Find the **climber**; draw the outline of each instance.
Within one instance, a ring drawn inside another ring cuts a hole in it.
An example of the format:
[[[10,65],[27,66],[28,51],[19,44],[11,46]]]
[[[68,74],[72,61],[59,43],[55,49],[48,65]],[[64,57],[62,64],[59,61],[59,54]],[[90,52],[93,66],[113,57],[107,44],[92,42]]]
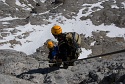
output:
[[[56,61],[56,57],[58,52],[58,47],[54,45],[55,44],[51,41],[48,41],[47,44],[48,50],[49,48],[49,52],[48,59],[49,57],[50,61],[54,61],[52,62]]]
[[[81,45],[80,47],[81,42],[81,38],[79,34],[75,32],[72,32],[62,33],[62,28],[58,25],[56,25],[52,27],[51,30],[52,35],[56,38],[54,39],[57,39],[58,43],[59,53],[58,54],[58,58],[61,59],[62,59],[63,63],[64,61],[63,66],[64,68],[68,68],[68,66],[73,66],[74,64],[74,62],[64,62],[66,61],[70,61],[74,59],[77,59],[78,58],[81,51]]]
[[[51,67],[56,66],[60,66],[62,64],[60,63],[56,64],[57,63],[55,62],[60,62],[60,60],[58,58],[58,47],[57,45],[56,47],[52,41],[48,41],[47,44],[48,50],[49,48],[49,53],[48,57],[49,59],[49,63],[55,63],[55,64],[50,64],[49,66]]]

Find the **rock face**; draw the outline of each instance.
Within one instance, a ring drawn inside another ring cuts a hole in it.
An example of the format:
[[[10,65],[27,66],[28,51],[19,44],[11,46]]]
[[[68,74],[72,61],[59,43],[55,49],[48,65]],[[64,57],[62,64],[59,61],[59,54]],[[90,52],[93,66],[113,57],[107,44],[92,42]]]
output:
[[[19,84],[17,83],[24,84],[28,83],[33,84],[113,84],[111,83],[120,84],[120,83],[123,84],[125,83],[125,55],[124,57],[125,52],[120,53],[116,54],[108,55],[102,58],[96,58],[85,60],[80,60],[75,62],[75,66],[69,66],[68,69],[59,68],[57,67],[53,68],[49,68],[47,58],[48,54],[48,51],[44,45],[37,49],[35,53],[31,55],[27,56],[25,53],[12,50],[0,50],[0,74],[1,72],[0,78],[0,82],[2,82],[4,84]],[[101,32],[95,33],[97,32],[93,32],[93,35],[96,37],[90,37],[88,38],[83,36],[82,38],[84,38],[84,43],[82,43],[88,45],[86,46],[82,46],[85,48],[91,48],[93,52],[92,53],[90,56],[97,55],[114,51],[122,49],[124,47],[125,43],[124,39],[120,37],[114,38],[110,38],[105,36],[104,31],[103,33]],[[96,41],[94,45],[89,45],[94,41]],[[104,37],[99,38],[100,37],[97,37],[102,35]],[[99,51],[100,49],[101,53]],[[110,46],[110,50],[109,48]]]
[[[48,56],[48,51],[46,47],[46,43],[42,46],[37,49],[36,52],[31,55],[26,55],[25,53],[17,51],[11,50],[0,50],[0,84],[125,84],[125,52],[120,53],[116,54],[108,55],[104,57],[100,58],[95,58],[87,60],[76,61],[74,66],[69,66],[68,69],[58,68],[49,68],[47,56]],[[34,25],[51,24],[48,20],[49,17],[56,18],[55,14],[61,13],[62,15],[68,19],[73,19],[73,16],[76,16],[80,9],[85,8],[82,12],[84,14],[89,11],[90,7],[89,4],[95,4],[99,2],[101,0],[62,0],[57,4],[51,4],[53,0],[20,0],[18,1],[22,4],[21,5],[17,2],[15,2],[19,0],[1,0],[0,3],[0,18],[10,17],[10,16],[14,18],[15,17],[17,19],[3,21],[5,20],[0,20],[0,40],[4,37],[8,36],[8,32],[7,28],[14,28],[19,25],[24,25],[29,23],[29,22]],[[110,0],[108,1],[103,1],[103,2],[99,7],[95,7],[91,9],[92,13],[91,13],[86,16],[81,16],[80,18],[81,20],[90,19],[94,25],[99,25],[104,23],[106,25],[115,24],[116,26],[124,28],[125,26],[125,17],[124,0]],[[91,37],[85,37],[85,35],[81,35],[82,39],[82,47],[86,49],[92,49],[92,53],[88,56],[93,56],[107,53],[115,51],[124,49],[125,47],[125,42],[124,38],[120,37],[113,37],[115,38],[108,37],[105,35],[109,32],[107,31],[101,31],[97,32],[92,32],[93,36]],[[15,40],[10,40],[9,42],[13,45],[18,44],[22,45],[21,44],[21,43]],[[26,32],[22,38],[22,36],[18,36],[19,39],[29,37],[27,36],[31,33],[30,32]],[[10,30],[11,34],[15,34],[19,32],[21,30],[14,29]],[[1,45],[7,42],[2,43],[1,41],[0,45]]]
[[[0,67],[1,73],[3,73],[11,75],[16,75],[20,73],[25,71],[26,70],[31,69],[29,68],[33,69],[37,68],[39,65],[39,63],[34,59],[27,56],[25,56],[27,55],[21,52],[16,52],[12,50],[1,50],[0,53],[1,59],[0,57],[1,63],[1,67],[0,65],[1,69]],[[30,67],[29,64],[32,64]],[[25,70],[24,68],[25,66]]]
[[[98,0],[73,0],[75,1],[69,0],[61,0],[60,3],[56,4],[52,4],[53,1],[51,0],[43,0],[42,2],[39,0],[31,0],[26,2],[25,0],[19,0],[19,2],[18,2],[15,0],[11,1],[7,0],[4,1],[6,2],[2,2],[5,0],[1,1],[0,2],[0,13],[1,17],[9,17],[10,14],[13,18],[14,17],[24,18],[19,20],[15,20],[10,24],[6,25],[10,28],[16,26],[13,24],[20,25],[24,25],[28,23],[29,21],[34,25],[48,24],[50,23],[46,20],[50,17],[48,16],[53,16],[53,18],[56,13],[62,13],[63,16],[69,19],[71,19],[74,17],[72,16],[77,16],[77,13],[80,11],[78,10],[84,7],[85,8],[82,13],[84,14],[85,13],[90,11],[88,10],[92,10],[92,14],[91,12],[88,16],[85,17],[85,16],[82,17],[81,15],[81,20],[88,19],[90,19],[94,25],[99,25],[103,23],[106,25],[114,24],[119,27],[125,27],[124,20],[125,22],[125,17],[124,0],[117,1],[119,0],[113,1],[114,0],[106,1],[100,1],[103,2],[99,5],[101,6],[96,6],[90,9],[90,8],[89,4],[93,4],[101,2]],[[34,16],[31,15],[34,14],[38,14]],[[1,25],[2,28],[6,28],[5,27]],[[49,11],[49,13],[45,13],[48,11]],[[15,22],[17,23],[13,23],[13,22],[17,21]],[[84,6],[81,5],[85,4],[84,5]],[[22,6],[23,5],[25,6]]]
[[[12,76],[0,74],[0,80],[1,84],[35,84],[33,83],[25,80],[19,79],[17,78]]]

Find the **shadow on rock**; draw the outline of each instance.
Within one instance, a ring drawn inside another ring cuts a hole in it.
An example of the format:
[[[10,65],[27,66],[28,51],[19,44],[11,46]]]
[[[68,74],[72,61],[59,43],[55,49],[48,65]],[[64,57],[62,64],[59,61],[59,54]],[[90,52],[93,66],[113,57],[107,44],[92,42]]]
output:
[[[125,74],[123,75],[118,76],[120,75],[118,74],[112,74],[103,78],[103,80],[98,84],[125,84]]]
[[[49,73],[53,71],[59,70],[59,67],[55,67],[51,68],[47,67],[49,68],[41,68],[30,70],[27,72],[22,73],[16,76],[18,78],[22,78],[23,75],[28,74],[33,74],[37,73],[41,74],[45,74]]]

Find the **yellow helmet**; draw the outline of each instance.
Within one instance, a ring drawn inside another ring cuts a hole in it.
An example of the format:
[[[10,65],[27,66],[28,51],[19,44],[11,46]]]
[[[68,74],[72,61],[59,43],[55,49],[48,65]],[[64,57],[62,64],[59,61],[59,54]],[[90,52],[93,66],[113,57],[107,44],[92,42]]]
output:
[[[47,46],[49,48],[53,48],[54,45],[52,41],[48,41]]]
[[[62,33],[62,28],[58,25],[56,25],[51,28],[51,33],[54,35],[58,35]]]

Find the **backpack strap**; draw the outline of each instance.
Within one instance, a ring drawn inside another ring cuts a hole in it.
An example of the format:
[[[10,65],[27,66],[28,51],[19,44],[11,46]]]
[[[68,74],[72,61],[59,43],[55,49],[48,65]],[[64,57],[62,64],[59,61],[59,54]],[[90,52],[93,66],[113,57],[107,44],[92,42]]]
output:
[[[72,33],[73,37],[73,44],[77,50],[78,47],[79,49],[79,45],[75,44],[77,43],[79,39],[79,34],[76,41],[75,37],[76,39],[75,35],[77,34],[74,32]]]
[[[80,37],[79,34],[76,42],[78,42],[78,41]]]

